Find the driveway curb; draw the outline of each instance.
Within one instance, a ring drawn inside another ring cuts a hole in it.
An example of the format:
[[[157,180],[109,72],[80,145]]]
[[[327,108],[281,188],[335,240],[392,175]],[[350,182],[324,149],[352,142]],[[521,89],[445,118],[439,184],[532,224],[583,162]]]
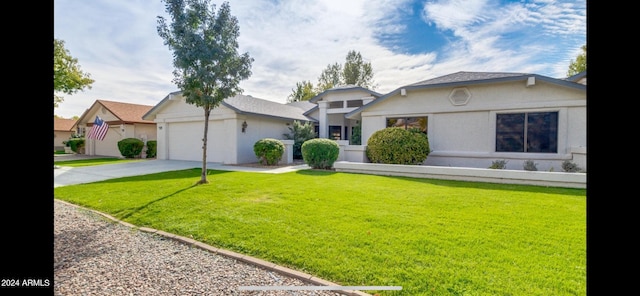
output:
[[[279,273],[285,276],[296,278],[315,285],[324,286],[342,286],[335,283],[318,278],[314,276],[269,262],[264,260],[223,249],[214,247],[192,239],[155,229],[146,227],[140,227],[120,220],[107,214],[91,209],[87,208],[58,199],[53,199],[57,202],[63,203],[70,206],[92,212],[102,216],[112,221],[133,229],[162,236],[169,239],[175,240],[184,244],[202,249],[203,250],[241,261],[265,269]],[[359,291],[339,290],[334,291],[344,295],[355,296],[373,296],[370,294]]]

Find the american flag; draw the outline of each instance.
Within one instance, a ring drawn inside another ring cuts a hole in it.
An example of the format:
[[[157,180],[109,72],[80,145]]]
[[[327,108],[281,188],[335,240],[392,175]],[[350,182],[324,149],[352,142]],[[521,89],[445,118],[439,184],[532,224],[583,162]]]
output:
[[[109,127],[109,125],[103,120],[98,116],[97,115],[93,125],[90,130],[87,136],[88,139],[96,139],[102,141],[105,137]]]

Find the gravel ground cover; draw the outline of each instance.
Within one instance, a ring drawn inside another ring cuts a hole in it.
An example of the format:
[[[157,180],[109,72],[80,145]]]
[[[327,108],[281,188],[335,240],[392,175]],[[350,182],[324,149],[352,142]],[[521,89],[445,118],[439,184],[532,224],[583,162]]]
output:
[[[82,295],[222,295],[344,295],[335,291],[321,290],[275,290],[256,291],[240,287],[283,286],[314,286],[298,279],[204,250],[155,234],[144,232],[109,220],[93,212],[58,201],[54,202],[54,295]]]

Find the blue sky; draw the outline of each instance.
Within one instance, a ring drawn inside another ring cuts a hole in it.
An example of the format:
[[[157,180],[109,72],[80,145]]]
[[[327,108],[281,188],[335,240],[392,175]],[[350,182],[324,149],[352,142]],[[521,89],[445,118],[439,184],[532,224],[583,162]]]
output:
[[[375,91],[385,93],[404,85],[460,71],[512,72],[533,73],[556,78],[565,77],[570,63],[581,53],[581,46],[586,44],[586,0],[532,0],[511,1],[501,0],[272,0],[229,0],[231,12],[238,20],[240,29],[239,52],[247,52],[254,58],[251,77],[240,84],[245,94],[268,100],[284,103],[297,82],[309,80],[316,85],[318,77],[328,64],[343,63],[348,51],[356,50],[373,66]],[[72,95],[62,94],[64,100],[53,113],[66,118],[80,115],[98,99],[156,106],[168,93],[178,90],[172,82],[172,54],[157,33],[157,16],[163,16],[169,19],[161,0],[54,0],[54,37],[65,41],[65,46],[78,61],[82,70],[90,74],[95,81],[91,89]],[[219,6],[223,1],[212,1]]]

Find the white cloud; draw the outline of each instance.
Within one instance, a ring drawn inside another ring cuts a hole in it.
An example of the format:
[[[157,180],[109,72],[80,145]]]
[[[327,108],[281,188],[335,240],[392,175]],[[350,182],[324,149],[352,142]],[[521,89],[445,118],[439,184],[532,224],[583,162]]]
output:
[[[254,59],[251,78],[240,83],[246,94],[283,103],[297,82],[308,80],[315,84],[320,73],[328,64],[343,63],[348,50],[358,50],[373,66],[376,91],[384,93],[407,84],[459,71],[491,71],[530,72],[557,77],[566,73],[570,59],[575,58],[586,39],[586,3],[573,1],[522,1],[505,6],[494,0],[423,1],[424,21],[446,34],[449,43],[437,51],[412,54],[386,47],[376,38],[381,34],[400,34],[407,29],[402,21],[414,14],[412,0],[306,0],[253,1],[231,0],[231,14],[237,17],[240,27],[239,52],[248,52]],[[97,99],[155,105],[170,92],[177,90],[171,81],[173,68],[171,53],[157,33],[157,15],[166,16],[164,2],[141,0],[54,0],[54,36],[65,41],[65,45],[78,60],[83,70],[91,74],[96,81],[92,89],[73,95],[63,95],[65,101],[53,112],[64,117],[78,116]]]

